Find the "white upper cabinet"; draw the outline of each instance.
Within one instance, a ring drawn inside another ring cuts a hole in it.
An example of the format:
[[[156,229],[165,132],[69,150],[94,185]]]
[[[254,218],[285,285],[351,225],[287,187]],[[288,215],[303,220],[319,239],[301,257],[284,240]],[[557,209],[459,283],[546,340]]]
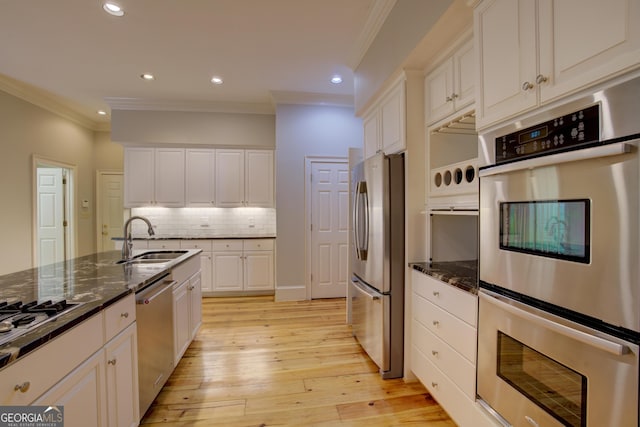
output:
[[[244,181],[245,175],[244,150],[240,149],[235,150],[219,149],[216,153],[216,178],[215,182],[216,192],[216,205],[220,207],[237,207],[244,206]]]
[[[483,0],[474,11],[475,46],[477,51],[479,83],[476,92],[477,127],[481,128],[513,116],[633,69],[640,65],[640,0],[613,0],[605,2],[598,0]]]
[[[211,149],[186,149],[186,169],[185,173],[186,181],[186,205],[196,207],[215,206],[215,150]]]
[[[216,154],[216,205],[220,207],[238,207],[242,206],[265,207],[272,207],[274,203],[274,190],[273,185],[274,179],[273,150],[229,150],[217,149]]]
[[[274,204],[274,166],[273,151],[269,150],[245,150],[245,200],[247,206],[260,207],[272,207]]]
[[[364,157],[368,158],[381,151],[387,154],[402,152],[406,148],[405,125],[405,81],[404,78],[397,83],[385,94],[380,99],[365,116],[363,121],[364,141]]]
[[[152,148],[126,147],[124,151],[125,181],[125,207],[155,206],[176,207],[184,206],[185,158],[184,149],[174,148]]]
[[[185,150],[178,148],[156,148],[155,153],[155,204],[159,206],[172,207],[182,207],[185,203]]]
[[[426,123],[430,124],[449,116],[467,106],[473,103],[475,94],[475,63],[473,39],[470,38],[441,64],[425,76],[425,104]]]

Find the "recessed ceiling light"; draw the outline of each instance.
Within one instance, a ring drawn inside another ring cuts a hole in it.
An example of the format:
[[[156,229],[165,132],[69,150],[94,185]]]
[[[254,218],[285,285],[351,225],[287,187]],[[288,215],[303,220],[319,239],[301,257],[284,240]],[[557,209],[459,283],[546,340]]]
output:
[[[150,81],[155,80],[155,76],[153,74],[147,73],[143,73],[145,74],[141,74],[140,77],[145,80]]]
[[[97,114],[101,116],[106,116],[107,114],[107,112],[103,110],[99,110],[98,109]]]
[[[339,84],[342,83],[342,79],[341,76],[337,75],[334,75],[331,79],[331,83],[335,84]]]
[[[223,81],[221,77],[217,76],[213,76],[211,80],[211,82],[217,85],[219,85],[223,84]]]
[[[103,4],[103,9],[108,13],[114,16],[120,17],[124,15],[124,12],[122,8],[117,4],[113,2],[109,1],[108,1]]]

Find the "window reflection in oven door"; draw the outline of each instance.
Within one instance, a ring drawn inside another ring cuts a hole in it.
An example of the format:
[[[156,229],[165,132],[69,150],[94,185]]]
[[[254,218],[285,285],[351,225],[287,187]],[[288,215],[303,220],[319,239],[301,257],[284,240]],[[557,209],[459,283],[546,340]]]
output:
[[[478,369],[478,396],[513,426],[564,426],[597,427],[601,426],[638,427],[638,410],[639,346],[558,317],[489,291],[481,290],[479,312]]]

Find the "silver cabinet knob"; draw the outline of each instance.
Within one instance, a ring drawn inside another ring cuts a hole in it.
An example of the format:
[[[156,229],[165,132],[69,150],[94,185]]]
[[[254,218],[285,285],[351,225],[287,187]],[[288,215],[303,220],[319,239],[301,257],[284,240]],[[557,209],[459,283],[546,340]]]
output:
[[[432,350],[432,355],[437,357],[439,353],[438,351]]]
[[[440,323],[439,321],[435,320],[432,322],[433,326],[438,327]]]
[[[533,89],[534,87],[535,86],[531,83],[527,81],[522,84],[522,89],[523,91],[527,91]]]
[[[446,102],[450,102],[453,101],[453,98],[449,96],[446,97]]]
[[[14,386],[14,391],[19,391],[22,393],[24,393],[28,391],[30,387],[30,382],[28,381],[26,381],[21,384],[18,384]]]
[[[432,387],[434,388],[438,388],[438,383],[436,382],[431,382]]]
[[[433,296],[435,297],[439,297],[440,293],[439,291],[433,291]]]
[[[538,74],[536,78],[536,83],[539,85],[548,81],[548,77],[545,76],[541,74]]]
[[[115,366],[117,361],[116,358],[114,358],[110,360],[109,359],[107,363],[110,365],[111,365]]]
[[[123,318],[125,318],[125,319],[129,317],[129,313],[128,312],[124,312],[119,315]]]

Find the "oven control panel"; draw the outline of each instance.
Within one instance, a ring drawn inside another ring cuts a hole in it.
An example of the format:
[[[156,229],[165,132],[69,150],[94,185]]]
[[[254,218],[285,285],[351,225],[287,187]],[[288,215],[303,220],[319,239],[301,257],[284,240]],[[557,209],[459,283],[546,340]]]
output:
[[[536,157],[573,149],[578,146],[598,141],[600,136],[600,106],[599,104],[562,116],[553,119],[543,123],[496,138],[495,142],[496,164],[504,163],[531,157]]]

